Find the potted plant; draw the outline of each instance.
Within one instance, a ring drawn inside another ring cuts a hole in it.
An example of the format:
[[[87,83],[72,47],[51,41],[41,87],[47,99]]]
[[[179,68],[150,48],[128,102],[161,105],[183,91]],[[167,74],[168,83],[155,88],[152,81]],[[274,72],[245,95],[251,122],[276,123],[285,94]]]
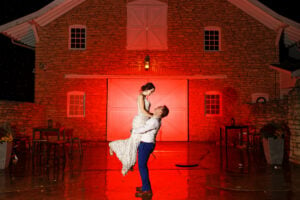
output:
[[[289,133],[289,129],[286,123],[282,121],[271,121],[263,126],[260,130],[260,132],[263,138],[263,143],[264,153],[268,164],[275,165],[281,165],[283,161],[284,151],[284,136]]]
[[[9,123],[5,123],[1,128],[0,126],[0,169],[4,169],[7,168],[10,162],[11,154],[12,150],[13,132]]]

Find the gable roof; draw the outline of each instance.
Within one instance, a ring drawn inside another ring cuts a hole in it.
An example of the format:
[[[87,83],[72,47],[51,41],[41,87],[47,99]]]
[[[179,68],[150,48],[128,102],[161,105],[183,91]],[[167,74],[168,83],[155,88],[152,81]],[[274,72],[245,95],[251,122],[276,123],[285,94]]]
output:
[[[300,42],[300,24],[292,20],[280,15],[256,0],[227,0],[230,2],[246,13],[254,18],[269,28],[276,31],[280,31],[281,28],[284,28],[284,42],[287,47],[291,46],[297,42]]]
[[[36,25],[43,26],[47,25],[54,20],[72,9],[86,0],[55,0],[38,11],[37,11],[25,16],[0,26],[0,32],[13,40],[24,44],[30,47],[35,47],[36,42],[38,42],[38,36],[36,30]]]
[[[48,24],[54,20],[72,9],[80,4],[86,0],[55,0],[43,8],[33,13],[8,23],[0,26],[0,32],[13,40],[17,41],[26,45],[30,47],[35,47],[36,41],[37,43],[39,39],[36,30],[36,25],[40,26],[44,26]],[[228,1],[269,28],[275,31],[284,31],[284,42],[287,47],[291,46],[300,41],[300,24],[287,18],[280,15],[256,0],[226,0]]]

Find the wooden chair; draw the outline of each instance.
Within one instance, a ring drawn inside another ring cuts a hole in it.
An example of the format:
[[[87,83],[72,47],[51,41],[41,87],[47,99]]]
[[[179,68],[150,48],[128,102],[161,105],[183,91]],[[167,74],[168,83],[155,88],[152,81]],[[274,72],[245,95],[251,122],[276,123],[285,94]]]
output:
[[[81,141],[79,137],[74,137],[73,134],[74,129],[72,129],[68,128],[70,129],[65,129],[65,135],[67,139],[67,141],[70,145],[69,152],[70,155],[73,155],[74,149],[73,145],[76,144],[77,144],[77,147],[81,157],[82,155],[82,148]]]
[[[38,158],[39,156],[41,161],[41,158],[46,156],[46,147],[47,139],[43,138],[43,137],[40,132],[40,134],[39,138],[36,138],[36,134],[33,135],[31,147],[32,157],[32,161],[34,161],[34,158],[38,156]]]
[[[57,132],[45,132],[44,135],[46,137],[47,143],[46,141],[47,147],[47,161],[48,163],[51,158],[52,157],[55,162],[55,160],[59,161],[62,158],[65,163],[66,158],[65,147],[66,143],[65,136],[65,130],[62,128],[60,128],[58,136]]]
[[[261,144],[261,135],[257,130],[255,126],[250,126],[250,130],[249,133],[250,131],[249,137],[250,141],[250,145],[253,149],[254,150],[258,150],[260,148]]]

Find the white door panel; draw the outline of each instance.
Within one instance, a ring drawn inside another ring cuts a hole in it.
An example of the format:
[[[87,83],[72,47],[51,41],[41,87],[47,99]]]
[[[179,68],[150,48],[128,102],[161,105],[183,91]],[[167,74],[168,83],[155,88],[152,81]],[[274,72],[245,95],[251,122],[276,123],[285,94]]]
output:
[[[107,116],[107,139],[108,141],[127,138],[129,137],[133,117],[137,114],[137,97],[141,86],[147,82],[152,82],[156,88],[154,93],[149,98],[151,105],[150,111],[153,112],[154,108],[161,105],[167,105],[170,111],[168,116],[162,120],[162,125],[159,133],[157,136],[157,141],[187,141],[187,129],[188,131],[187,122],[187,80],[181,80],[145,79],[110,79],[108,82],[108,107]]]

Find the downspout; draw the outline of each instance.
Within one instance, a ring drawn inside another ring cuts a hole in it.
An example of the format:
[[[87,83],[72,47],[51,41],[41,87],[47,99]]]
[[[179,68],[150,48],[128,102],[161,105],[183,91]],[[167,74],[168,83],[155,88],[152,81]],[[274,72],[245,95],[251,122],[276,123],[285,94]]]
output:
[[[279,64],[280,62],[280,41],[282,34],[283,33],[285,28],[289,26],[290,25],[285,24],[281,24],[276,30],[277,30],[277,33],[275,41],[276,55],[276,59]],[[274,80],[275,82],[274,87],[275,85],[274,91],[275,89],[275,98],[277,98],[277,73],[278,73],[275,69],[275,80]]]

